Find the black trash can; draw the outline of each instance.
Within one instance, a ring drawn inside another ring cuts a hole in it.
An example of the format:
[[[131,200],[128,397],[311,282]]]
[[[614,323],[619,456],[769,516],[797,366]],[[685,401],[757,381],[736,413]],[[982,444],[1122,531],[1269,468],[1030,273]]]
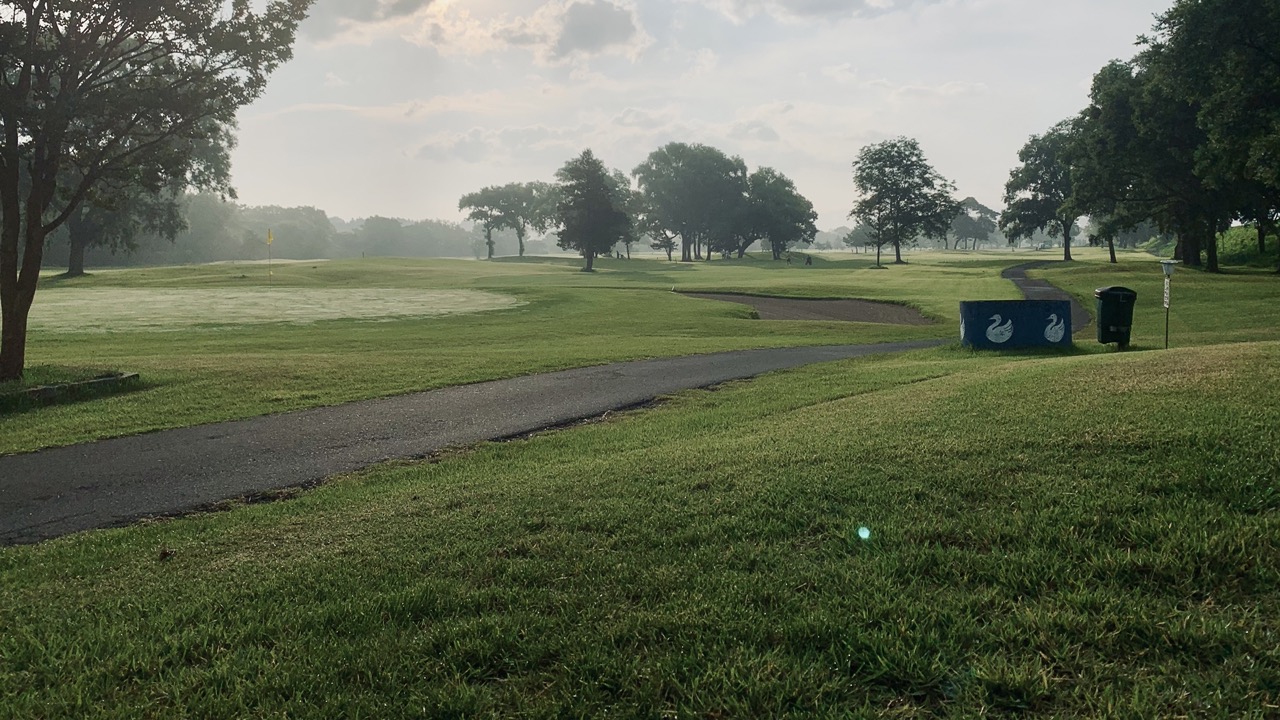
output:
[[[1097,300],[1097,324],[1098,342],[1104,344],[1117,343],[1120,349],[1128,348],[1130,342],[1133,313],[1137,293],[1129,288],[1121,287],[1098,288],[1094,293]]]

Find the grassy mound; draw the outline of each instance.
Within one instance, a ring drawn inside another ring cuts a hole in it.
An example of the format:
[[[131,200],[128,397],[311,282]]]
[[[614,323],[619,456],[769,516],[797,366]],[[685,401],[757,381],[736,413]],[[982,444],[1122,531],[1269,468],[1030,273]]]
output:
[[[490,445],[428,464],[382,467],[346,478],[293,501],[0,551],[0,714],[16,717],[259,716],[638,716],[753,717],[782,715],[915,717],[1037,714],[1060,717],[1264,716],[1273,712],[1280,679],[1280,443],[1280,342],[1145,353],[1014,359],[950,350],[828,364],[680,397],[657,409],[514,443]]]

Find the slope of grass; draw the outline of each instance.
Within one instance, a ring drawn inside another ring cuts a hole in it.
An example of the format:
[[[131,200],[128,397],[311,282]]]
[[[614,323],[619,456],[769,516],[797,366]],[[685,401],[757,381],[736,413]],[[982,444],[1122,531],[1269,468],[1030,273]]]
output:
[[[31,547],[0,548],[0,715],[16,717],[567,717],[977,716],[1274,717],[1280,680],[1280,343],[1257,343],[1170,351],[1015,360],[951,350],[816,366],[678,398],[656,409],[514,443],[488,445],[427,464],[386,466],[344,478],[293,501],[120,530],[87,533]]]

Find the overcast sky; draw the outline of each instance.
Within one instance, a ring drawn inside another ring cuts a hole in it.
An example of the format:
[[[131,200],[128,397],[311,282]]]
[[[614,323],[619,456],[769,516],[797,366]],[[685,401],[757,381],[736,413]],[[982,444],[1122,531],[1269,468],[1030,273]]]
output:
[[[823,230],[843,225],[854,200],[850,163],[865,144],[901,135],[917,138],[933,167],[957,184],[959,197],[970,195],[998,209],[1004,182],[1024,141],[1085,107],[1090,78],[1109,59],[1132,57],[1135,41],[1172,0],[342,0],[318,0],[296,43],[294,60],[277,72],[262,99],[242,111],[233,177],[243,204],[310,205],[347,219],[372,215],[459,220],[458,197],[488,184],[551,179],[565,161],[590,146],[606,164],[629,172],[653,150],[670,141],[706,143],[743,158],[750,169],[767,164],[792,178],[818,210]]]

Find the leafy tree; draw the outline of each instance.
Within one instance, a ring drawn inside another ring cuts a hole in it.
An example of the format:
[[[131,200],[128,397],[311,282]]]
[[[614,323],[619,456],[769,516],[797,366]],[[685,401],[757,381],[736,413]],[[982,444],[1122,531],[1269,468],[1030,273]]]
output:
[[[1228,225],[1239,196],[1231,187],[1209,183],[1198,171],[1197,156],[1207,144],[1207,134],[1197,125],[1198,108],[1173,93],[1174,82],[1158,51],[1143,53],[1131,63],[1112,62],[1094,77],[1090,106],[1079,117],[1076,124],[1077,139],[1073,151],[1073,206],[1084,213],[1108,218],[1115,228],[1131,228],[1148,219],[1179,238],[1176,257],[1192,267],[1204,264],[1210,272],[1218,271],[1216,234]]]
[[[861,248],[864,250],[877,244],[877,241],[865,224],[858,224],[854,228],[850,229],[842,239],[843,243],[848,246],[856,252]]]
[[[272,252],[275,257],[301,260],[328,257],[332,255],[336,232],[327,215],[321,210],[310,207],[285,208],[276,206],[240,207],[240,222],[244,228],[245,245],[259,251],[269,229],[273,233],[274,239]]]
[[[558,198],[552,185],[541,182],[511,183],[501,186],[491,186],[463,196],[459,202],[459,210],[470,209],[468,218],[478,223],[484,229],[489,259],[494,255],[493,231],[504,228],[514,231],[517,237],[519,255],[523,258],[526,248],[525,241],[530,229],[544,234],[553,218]]]
[[[495,248],[493,234],[495,230],[509,226],[511,221],[508,215],[511,203],[509,195],[502,186],[489,186],[475,192],[464,195],[459,201],[459,210],[469,210],[467,217],[483,229],[488,259],[493,260]],[[521,254],[523,254],[523,242],[521,242]]]
[[[312,0],[277,0],[256,12],[248,2],[215,0],[166,0],[106,4],[93,0],[27,0],[8,4],[0,22],[0,292],[0,381],[19,379],[24,371],[28,315],[35,295],[47,237],[66,222],[104,181],[136,177],[147,187],[165,187],[190,167],[190,142],[206,139],[209,126],[231,127],[237,110],[260,95],[271,72],[289,58],[297,24],[305,15]]]
[[[1035,231],[1048,230],[1063,240],[1063,261],[1072,261],[1071,248],[1072,233],[1081,214],[1074,203],[1070,158],[1073,140],[1073,123],[1064,120],[1042,136],[1032,136],[1019,152],[1020,166],[1012,171],[1006,184],[1004,200],[1006,207],[999,219],[999,227],[1011,242],[1032,236]]]
[[[880,252],[885,245],[892,245],[895,251],[895,263],[903,264],[901,253],[903,245],[913,243],[922,235],[936,237],[945,235],[959,207],[952,195],[955,187],[928,164],[916,140],[899,136],[895,139],[863,147],[853,165],[855,187],[861,196],[850,215],[865,226],[877,250],[877,266],[880,266]]]
[[[956,249],[960,249],[961,243],[972,243],[972,247],[976,250],[983,243],[987,242],[996,230],[999,213],[979,202],[974,197],[966,197],[960,204],[960,209],[951,223],[950,232],[956,239]],[[944,248],[946,240],[944,236]]]
[[[624,189],[588,148],[579,156],[569,161],[557,173],[560,195],[556,218],[559,228],[559,247],[576,251],[585,258],[584,272],[592,272],[595,257],[610,250],[615,244],[625,241],[633,233],[633,223],[626,210],[626,200]]]
[[[812,241],[817,233],[816,223],[817,215],[810,201],[800,195],[792,181],[784,175],[769,167],[761,167],[749,177],[749,194],[746,209],[749,231],[742,234],[745,245],[739,245],[739,258],[756,239],[762,238],[768,241],[774,260],[779,260],[793,245]]]
[[[1142,39],[1148,47],[1146,57],[1164,66],[1166,82],[1172,92],[1196,110],[1196,124],[1205,134],[1205,142],[1195,150],[1196,173],[1216,188],[1232,188],[1235,216],[1256,223],[1260,253],[1265,253],[1267,234],[1273,233],[1280,210],[1280,52],[1280,4],[1273,0],[1180,0],[1158,20],[1155,37]]]
[[[89,247],[105,247],[114,254],[120,251],[132,252],[137,249],[139,234],[153,233],[171,242],[187,227],[184,212],[185,193],[189,188],[219,193],[235,198],[235,193],[230,184],[230,148],[234,146],[234,138],[229,129],[211,123],[207,129],[207,136],[198,140],[175,138],[170,142],[188,144],[187,152],[182,153],[190,163],[182,174],[172,176],[166,187],[149,187],[145,176],[135,171],[120,173],[121,177],[104,178],[86,197],[85,202],[67,218],[69,252],[66,278],[85,275],[85,253]]]
[[[747,169],[740,157],[730,158],[716,148],[697,144],[671,143],[651,153],[633,172],[643,197],[644,231],[655,239],[680,237],[683,263],[702,258],[703,244],[708,245],[707,259],[711,258],[711,245],[727,245],[734,236],[735,224],[747,191]]]

